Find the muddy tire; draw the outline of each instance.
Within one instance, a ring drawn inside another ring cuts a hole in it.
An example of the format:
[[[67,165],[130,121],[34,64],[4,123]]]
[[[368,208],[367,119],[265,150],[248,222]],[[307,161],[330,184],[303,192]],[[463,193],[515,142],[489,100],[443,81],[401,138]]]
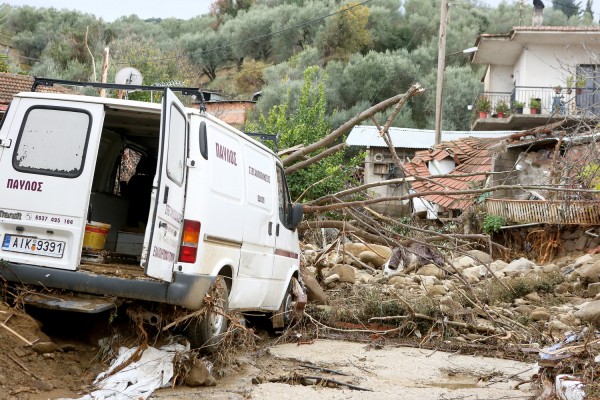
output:
[[[228,312],[228,298],[229,294],[227,285],[223,276],[218,276],[214,283],[216,298],[214,306],[206,314],[202,319],[195,319],[187,328],[186,333],[192,348],[199,348],[205,353],[212,353],[218,348],[228,328],[228,320],[225,316]]]
[[[296,299],[293,292],[294,283],[292,279],[289,284],[279,309],[272,317],[272,328],[275,330],[282,329],[286,329],[291,326],[294,320],[294,308]]]

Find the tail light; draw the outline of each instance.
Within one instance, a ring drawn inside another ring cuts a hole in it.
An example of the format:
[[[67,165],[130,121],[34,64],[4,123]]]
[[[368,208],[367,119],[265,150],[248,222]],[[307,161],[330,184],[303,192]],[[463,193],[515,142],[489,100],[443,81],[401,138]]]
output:
[[[196,261],[201,225],[199,221],[188,220],[184,220],[184,224],[178,262],[193,263]]]

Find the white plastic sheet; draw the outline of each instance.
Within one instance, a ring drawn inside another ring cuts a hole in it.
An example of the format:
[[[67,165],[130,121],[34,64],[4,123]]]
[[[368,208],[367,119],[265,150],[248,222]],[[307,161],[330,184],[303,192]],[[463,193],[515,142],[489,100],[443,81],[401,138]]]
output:
[[[108,370],[99,374],[94,383],[96,390],[89,394],[76,400],[117,400],[146,399],[158,388],[167,387],[174,374],[173,361],[176,353],[189,350],[189,346],[178,344],[169,344],[158,349],[150,347],[145,350],[139,360],[131,363],[121,370],[113,374],[111,373],[128,361],[138,348],[127,348],[123,347],[119,349],[119,355]]]

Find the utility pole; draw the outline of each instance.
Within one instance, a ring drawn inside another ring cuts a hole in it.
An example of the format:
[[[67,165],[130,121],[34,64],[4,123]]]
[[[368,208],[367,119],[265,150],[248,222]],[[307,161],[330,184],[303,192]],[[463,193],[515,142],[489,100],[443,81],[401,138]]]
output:
[[[448,20],[448,0],[442,0],[441,4],[439,38],[438,53],[438,65],[436,91],[436,105],[435,128],[435,144],[441,143],[442,132],[442,102],[446,51],[446,32]]]

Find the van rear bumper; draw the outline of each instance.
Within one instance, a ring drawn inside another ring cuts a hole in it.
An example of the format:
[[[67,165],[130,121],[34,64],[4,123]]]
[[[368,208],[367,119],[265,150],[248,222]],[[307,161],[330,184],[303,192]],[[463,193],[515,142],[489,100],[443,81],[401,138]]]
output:
[[[44,287],[69,290],[86,293],[113,296],[129,299],[143,300],[176,305],[195,310],[201,306],[205,295],[215,281],[215,277],[207,275],[191,275],[174,272],[173,282],[164,282],[156,280],[128,279],[110,276],[100,275],[83,271],[63,270],[32,265],[4,261],[0,260],[0,277],[11,282],[32,285],[39,285]]]

